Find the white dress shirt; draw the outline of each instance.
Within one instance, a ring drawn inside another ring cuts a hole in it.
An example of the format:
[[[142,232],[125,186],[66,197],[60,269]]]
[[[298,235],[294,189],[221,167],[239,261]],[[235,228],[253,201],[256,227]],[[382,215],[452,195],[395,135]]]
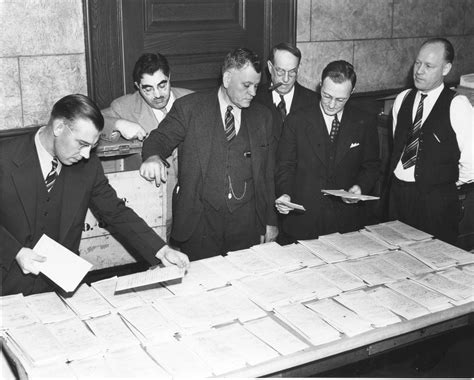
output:
[[[295,89],[294,85],[291,90],[286,94],[282,95],[285,101],[286,114],[287,116],[290,112],[293,99],[295,90]],[[276,107],[281,101],[281,94],[277,93],[274,89],[272,92],[273,103],[274,103]]]
[[[460,151],[459,168],[459,179],[457,184],[465,183],[474,181],[474,113],[468,98],[462,95],[456,95],[451,103],[450,110],[450,117],[451,125],[455,133]],[[422,127],[425,121],[444,88],[444,83],[440,86],[428,92],[423,104]],[[408,182],[415,182],[414,174],[416,165],[406,169],[402,168],[401,157],[394,171],[395,176],[399,179]],[[411,89],[407,89],[400,93],[396,98],[394,103],[392,112],[393,116],[393,134],[395,134],[398,114],[402,103],[407,93]],[[412,113],[412,121],[415,118],[416,112],[421,96],[419,90],[415,97]]]
[[[328,135],[330,135],[332,127],[332,124],[334,120],[335,115],[330,116],[325,113],[321,105],[321,103],[319,103],[320,108],[325,122],[328,133]],[[344,109],[343,109],[337,113],[337,118],[338,116],[339,123],[341,123],[343,113]]]
[[[45,128],[43,125],[36,133],[34,140],[38,156],[43,177],[45,179],[51,170],[52,166],[53,156],[45,149],[40,140],[39,136]],[[60,173],[62,166],[61,162],[58,159],[58,165],[56,170],[58,174]]]
[[[166,106],[164,107],[165,111],[153,108],[151,108],[159,124],[161,123],[171,109],[176,99],[172,91],[170,93],[170,97]]]
[[[232,104],[230,104],[225,100],[223,92],[224,91],[222,87],[221,87],[218,92],[218,98],[221,116],[223,123],[223,127],[225,131],[225,115],[227,111],[227,108],[229,105],[233,107],[232,114],[233,112],[234,119],[234,123],[236,134],[237,135],[240,129],[241,123],[241,109],[238,107]]]

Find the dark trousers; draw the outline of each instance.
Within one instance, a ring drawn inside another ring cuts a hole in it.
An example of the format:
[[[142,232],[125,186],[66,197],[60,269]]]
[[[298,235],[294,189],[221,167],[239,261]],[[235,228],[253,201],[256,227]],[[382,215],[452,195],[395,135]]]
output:
[[[389,209],[389,219],[393,220],[397,219],[416,228],[431,234],[436,238],[452,244],[456,243],[458,232],[458,227],[460,215],[460,205],[455,184],[440,185],[432,188],[431,191],[425,193],[420,191],[419,187],[413,182],[409,182],[401,181],[394,176],[390,190]]]
[[[197,226],[190,239],[180,243],[180,247],[181,251],[187,254],[192,261],[224,254],[228,252],[247,248],[260,243],[260,235],[256,218],[255,201],[251,200],[232,212],[225,206],[217,210],[207,203],[204,203],[204,209],[200,221]]]

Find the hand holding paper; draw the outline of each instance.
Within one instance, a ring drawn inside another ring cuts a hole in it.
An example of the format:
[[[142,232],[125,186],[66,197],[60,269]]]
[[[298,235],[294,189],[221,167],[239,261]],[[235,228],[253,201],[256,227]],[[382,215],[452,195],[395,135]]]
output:
[[[275,205],[279,213],[284,214],[288,214],[290,211],[295,210],[306,211],[306,209],[301,205],[294,203],[291,202],[291,199],[289,195],[285,194],[281,196],[275,201]]]
[[[67,292],[74,291],[87,272],[91,269],[92,265],[46,235],[43,235],[33,249],[38,254],[47,258],[45,262],[37,262],[37,266],[40,271]]]
[[[375,200],[379,199],[379,197],[371,196],[367,195],[350,193],[350,192],[343,190],[324,190],[324,189],[320,191],[326,195],[330,195],[348,199],[355,199],[363,201],[371,200]]]

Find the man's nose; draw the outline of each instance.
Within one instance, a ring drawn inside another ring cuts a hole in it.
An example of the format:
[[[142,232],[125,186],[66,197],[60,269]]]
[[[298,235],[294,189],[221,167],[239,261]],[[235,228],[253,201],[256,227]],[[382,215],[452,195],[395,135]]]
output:
[[[335,99],[331,99],[329,102],[329,107],[332,109],[335,107],[336,101]]]
[[[89,145],[88,147],[84,147],[80,150],[80,154],[83,158],[88,159],[90,156],[91,147]]]
[[[287,72],[285,72],[283,77],[283,81],[284,83],[288,83],[290,78],[289,77],[289,73]]]
[[[254,97],[256,94],[256,88],[252,86],[250,86],[249,89],[249,91],[248,91],[250,95]]]

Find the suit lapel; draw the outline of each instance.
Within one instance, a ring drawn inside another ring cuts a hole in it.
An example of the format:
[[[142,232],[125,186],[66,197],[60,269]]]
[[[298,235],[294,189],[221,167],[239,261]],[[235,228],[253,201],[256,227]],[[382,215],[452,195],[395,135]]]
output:
[[[350,107],[346,107],[343,114],[340,127],[339,132],[337,139],[337,144],[335,161],[336,165],[341,161],[347,152],[349,152],[351,144],[353,141],[353,137],[355,124],[351,121],[353,121],[353,119]]]
[[[328,140],[328,135],[326,125],[318,102],[318,105],[312,109],[312,113],[305,114],[306,118],[305,122],[306,126],[306,133],[308,137],[308,140],[314,152],[321,162],[326,164],[327,160],[326,153],[326,144]]]
[[[151,107],[147,105],[139,93],[137,91],[138,98],[134,110],[134,114],[136,119],[141,126],[153,126],[153,130],[158,126],[158,122],[155,116]],[[148,133],[151,131],[147,131]]]

